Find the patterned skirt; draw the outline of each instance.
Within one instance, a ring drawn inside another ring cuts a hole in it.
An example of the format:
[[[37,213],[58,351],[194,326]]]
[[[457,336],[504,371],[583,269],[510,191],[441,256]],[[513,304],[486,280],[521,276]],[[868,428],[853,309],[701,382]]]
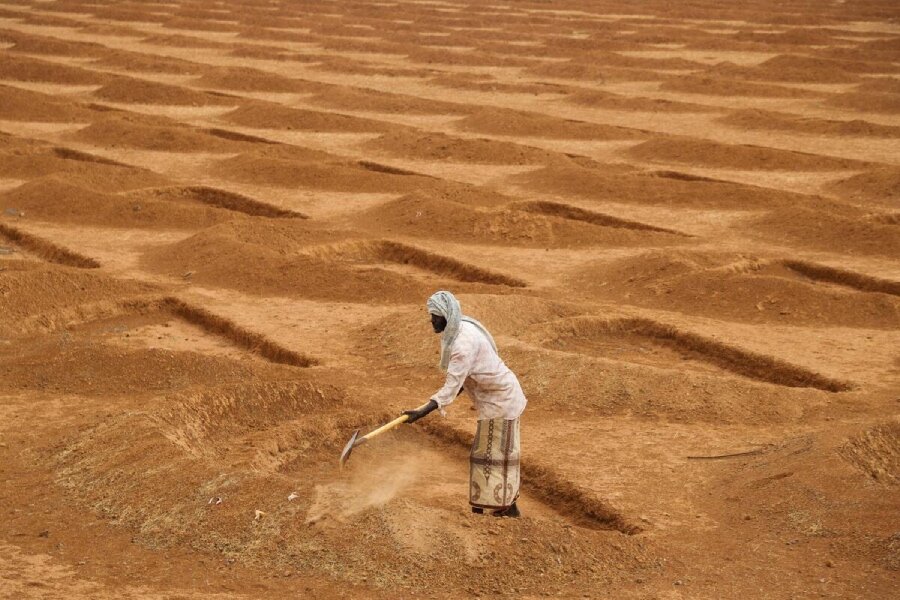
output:
[[[470,456],[470,504],[474,507],[489,509],[505,509],[515,502],[519,496],[520,482],[520,448],[519,419],[509,420],[497,418],[489,420],[479,420]]]

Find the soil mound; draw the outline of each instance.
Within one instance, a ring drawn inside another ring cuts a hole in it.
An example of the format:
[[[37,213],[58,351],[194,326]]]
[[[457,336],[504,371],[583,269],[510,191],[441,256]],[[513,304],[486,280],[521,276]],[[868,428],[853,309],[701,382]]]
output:
[[[95,121],[90,125],[71,134],[67,134],[66,138],[99,146],[115,148],[122,147],[156,151],[177,152],[216,152],[222,153],[237,152],[247,145],[228,140],[187,126],[172,124],[164,120],[148,119],[143,116],[115,114]]]
[[[229,44],[202,38],[177,34],[158,34],[149,36],[141,40],[142,43],[156,46],[164,48],[167,47],[197,49],[213,49],[226,50],[230,48]]]
[[[612,110],[654,112],[692,113],[719,112],[720,108],[704,105],[653,98],[624,96],[600,91],[586,90],[567,95],[566,101],[579,105]]]
[[[452,258],[443,256],[412,246],[387,240],[349,242],[335,246],[329,246],[311,249],[307,253],[313,257],[349,262],[392,263],[398,265],[407,265],[459,281],[481,283],[492,285],[505,285],[511,287],[527,287],[524,281],[477,267]]]
[[[639,159],[660,162],[670,162],[705,166],[713,168],[751,170],[818,171],[828,171],[865,168],[866,164],[860,161],[747,145],[732,145],[703,140],[678,138],[655,138],[626,150],[629,155]]]
[[[191,270],[193,282],[239,290],[253,295],[276,295],[326,300],[393,303],[418,302],[436,285],[452,285],[466,289],[456,276],[460,265],[439,265],[439,258],[422,252],[408,252],[399,258],[394,259],[396,248],[373,246],[365,256],[350,254],[342,259],[340,253],[298,246],[295,241],[293,253],[275,239],[259,237],[245,230],[236,235],[232,227],[220,227],[204,231],[168,247],[148,253],[145,258],[145,265],[153,270],[176,276]],[[480,273],[466,279],[477,279]],[[455,276],[440,275],[449,272]]]
[[[318,86],[298,79],[293,79],[249,68],[234,67],[213,70],[204,74],[200,78],[193,82],[197,86],[228,90],[251,92],[289,93],[318,92]]]
[[[570,276],[569,285],[587,294],[614,302],[751,323],[781,323],[797,325],[900,329],[900,301],[884,293],[862,294],[848,287],[842,289],[816,279],[809,278],[779,261],[729,254],[717,254],[667,250],[650,252],[611,262],[605,261],[581,268]]]
[[[563,63],[542,63],[525,69],[524,72],[531,75],[553,79],[559,79],[583,82],[603,83],[622,82],[657,81],[663,80],[667,76],[660,72],[648,69],[626,68],[611,66],[601,66],[591,62],[581,62],[574,59]]]
[[[548,347],[569,352],[581,352],[606,354],[617,353],[617,358],[632,362],[644,362],[647,348],[641,353],[642,344],[659,347],[659,353],[650,352],[649,362],[670,363],[683,369],[688,361],[709,365],[752,379],[789,387],[810,387],[830,392],[846,391],[852,388],[851,384],[826,377],[772,357],[756,354],[721,342],[650,320],[637,318],[613,320],[606,320],[594,317],[579,317],[549,324],[534,333]],[[628,346],[636,347],[629,352]]]
[[[0,104],[3,108],[0,118],[7,120],[38,122],[56,122],[60,123],[83,122],[89,122],[96,117],[96,113],[78,105],[72,103],[60,101],[49,95],[4,85],[0,85]]]
[[[454,126],[462,130],[494,135],[536,137],[559,139],[594,140],[622,140],[635,139],[643,137],[639,132],[626,128],[559,118],[537,113],[494,108],[485,108],[454,123]]]
[[[73,85],[102,85],[109,77],[96,72],[19,55],[12,55],[6,54],[0,64],[0,79],[6,79],[20,81],[49,83]]]
[[[81,268],[97,268],[101,265],[95,260],[62,247],[48,240],[25,232],[20,229],[0,222],[0,238],[4,238],[18,246],[25,249],[43,259],[53,263]],[[15,210],[21,215],[21,211]]]
[[[134,52],[119,49],[115,52],[107,55],[91,63],[93,66],[108,67],[115,69],[121,69],[128,72],[170,74],[179,75],[200,75],[207,69],[203,65],[178,58]]]
[[[316,189],[347,192],[376,193],[407,192],[419,186],[426,179],[416,176],[393,174],[363,167],[354,163],[340,162],[333,156],[313,151],[304,151],[305,156],[298,158],[289,158],[257,152],[244,154],[221,161],[212,167],[212,173],[229,180],[253,183],[268,186]],[[323,158],[330,161],[323,163]]]
[[[165,185],[169,183],[167,179],[150,171],[116,164],[103,158],[61,147],[51,147],[40,145],[28,145],[30,146],[0,150],[0,176],[5,177],[28,180],[53,175],[65,175],[68,181],[84,186],[109,192],[115,192],[139,188]]]
[[[179,352],[157,349],[126,350],[119,346],[110,346],[91,338],[68,335],[63,343],[51,338],[38,342],[23,343],[12,352],[6,346],[0,350],[6,370],[0,384],[5,392],[48,391],[58,394],[78,394],[109,397],[125,394],[143,397],[193,387],[217,385],[226,382],[237,382],[264,374],[277,379],[290,379],[294,368],[265,363],[249,365],[242,361],[190,352]]]
[[[286,107],[274,104],[264,104],[260,103],[243,106],[220,117],[229,122],[248,127],[293,130],[358,133],[381,133],[388,127],[383,123],[377,121],[333,113]]]
[[[307,218],[305,214],[283,209],[240,194],[206,186],[173,186],[164,188],[152,188],[129,193],[128,198],[138,200],[146,199],[203,204],[253,216],[276,218]]]
[[[868,74],[884,72],[884,65],[863,61],[838,60],[819,57],[791,54],[789,55],[780,55],[765,61],[760,65],[775,70],[787,69],[806,72],[813,76],[825,78],[829,77],[829,73]]]
[[[867,112],[894,115],[900,113],[900,94],[890,93],[868,92],[849,92],[844,94],[832,95],[825,102],[825,104],[836,107],[849,109],[861,112]]]
[[[857,91],[862,92],[886,93],[893,94],[900,94],[900,80],[894,78],[880,77],[866,80],[856,87]]]
[[[69,57],[97,57],[106,55],[110,53],[107,48],[99,44],[64,40],[56,38],[8,30],[0,30],[0,42],[15,44],[8,51],[34,55],[45,55]]]
[[[601,218],[605,215],[583,211],[540,210],[530,205],[514,205],[492,209],[478,208],[420,193],[410,195],[366,211],[355,220],[355,225],[364,229],[425,238],[455,240],[465,239],[479,243],[502,244],[526,247],[564,247],[598,245],[627,246],[651,243],[668,244],[679,242],[675,236],[648,228],[624,227],[624,222]]]
[[[421,98],[353,87],[333,86],[306,99],[306,102],[339,110],[351,110],[379,112],[393,114],[431,115],[450,114],[467,114],[472,109],[467,105]]]
[[[374,140],[365,143],[364,147],[374,151],[385,152],[395,156],[421,160],[503,165],[528,165],[567,162],[566,158],[561,154],[515,143],[485,139],[464,139],[440,133],[431,133],[403,130],[389,132]]]
[[[738,184],[693,177],[671,172],[639,173],[627,168],[611,165],[604,169],[593,169],[570,166],[559,167],[555,166],[519,175],[513,179],[516,185],[529,189],[560,195],[574,195],[584,199],[635,204],[711,208],[715,207],[748,210],[756,208],[777,206],[784,202],[807,203],[810,198],[802,195]]]
[[[668,79],[660,86],[660,90],[693,94],[730,97],[735,96],[772,98],[822,98],[822,93],[791,87],[769,84],[757,83],[723,78],[716,74],[710,75],[690,75],[675,77]]]
[[[886,167],[867,171],[836,182],[829,186],[829,190],[843,197],[857,201],[861,200],[875,202],[887,206],[896,207],[900,199],[900,167]]]
[[[417,68],[387,67],[358,62],[344,57],[329,57],[320,61],[310,68],[319,71],[325,71],[338,74],[353,75],[420,78],[429,76],[434,72],[430,69]],[[340,45],[325,42],[324,47]]]
[[[516,56],[496,55],[485,53],[474,53],[455,50],[429,48],[410,44],[406,45],[409,51],[407,58],[412,63],[478,67],[525,67],[533,65],[536,61]]]
[[[841,455],[861,471],[879,483],[896,486],[900,484],[900,422],[891,421],[870,428],[849,439],[840,449]]]
[[[892,126],[873,123],[863,120],[838,121],[792,115],[787,113],[782,113],[753,109],[748,109],[733,112],[716,120],[719,122],[740,129],[748,129],[782,131],[786,131],[812,135],[847,136],[895,138],[900,137],[900,126]]]
[[[827,64],[829,61],[825,60],[785,55],[775,57],[755,66],[740,66],[727,63],[723,63],[705,71],[704,75],[734,80],[747,81],[768,81],[803,84],[835,84],[856,83],[860,79],[859,75]],[[806,67],[798,66],[808,62]]]
[[[52,175],[31,181],[0,196],[0,203],[5,208],[13,208],[25,214],[28,219],[64,223],[113,227],[188,229],[205,227],[233,217],[229,212],[205,206],[175,203],[145,198],[137,200],[73,184],[69,178]]]
[[[127,78],[117,78],[92,93],[100,99],[117,102],[126,103],[197,106],[220,105],[234,104],[227,99],[222,97],[196,91],[188,88],[139,79]]]
[[[865,212],[845,206],[832,204],[814,208],[804,206],[781,208],[747,224],[762,237],[784,244],[846,254],[856,254],[900,258],[900,238],[897,234],[897,226],[871,220]]]
[[[433,76],[428,80],[430,84],[451,89],[468,90],[472,91],[517,94],[560,94],[565,92],[559,85],[548,83],[505,83],[497,80],[490,76],[462,74]]]
[[[33,325],[46,330],[56,330],[77,316],[69,310],[76,309],[88,310],[88,305],[114,301],[155,292],[155,288],[147,284],[105,276],[95,271],[57,266],[39,262],[23,262],[20,269],[5,268],[0,274],[0,328],[7,334],[28,329]],[[39,322],[35,323],[36,317],[40,317]]]

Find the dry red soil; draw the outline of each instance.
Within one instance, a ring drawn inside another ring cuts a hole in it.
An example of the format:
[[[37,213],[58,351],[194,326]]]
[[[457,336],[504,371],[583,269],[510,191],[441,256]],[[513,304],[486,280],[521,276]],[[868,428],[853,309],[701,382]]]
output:
[[[809,1],[382,2],[0,0],[0,597],[22,599],[469,598],[889,598],[900,589],[900,10],[895,0]],[[523,421],[522,519],[472,515],[467,506],[467,454],[475,419],[465,395],[450,410],[359,447],[343,472],[337,458],[353,429],[367,430],[426,400],[442,381],[424,302],[437,289],[450,289],[493,333],[530,399]]]

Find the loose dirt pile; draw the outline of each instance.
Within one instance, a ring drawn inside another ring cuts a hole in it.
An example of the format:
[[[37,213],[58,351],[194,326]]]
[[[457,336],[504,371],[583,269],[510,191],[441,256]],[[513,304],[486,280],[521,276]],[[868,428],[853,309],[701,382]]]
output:
[[[351,110],[381,112],[391,114],[418,115],[467,114],[471,109],[468,105],[422,98],[414,96],[390,93],[373,90],[342,86],[334,86],[307,98],[306,101],[319,106],[323,106],[339,110]]]
[[[639,224],[604,220],[601,215],[571,208],[568,212],[560,209],[560,205],[512,205],[506,208],[490,209],[478,208],[424,194],[412,194],[362,213],[354,222],[356,227],[390,234],[451,240],[465,238],[484,243],[531,247],[556,248],[597,245],[627,246],[651,243],[664,244],[679,243],[676,237],[648,226],[643,230]],[[435,223],[440,223],[439,231],[435,231]]]
[[[363,133],[383,132],[386,126],[380,122],[326,112],[284,107],[279,105],[258,103],[244,106],[222,116],[226,121],[248,127],[293,130],[302,130],[328,132]]]
[[[376,152],[418,160],[503,165],[541,165],[564,162],[565,158],[553,153],[529,146],[494,140],[461,138],[439,133],[422,134],[417,132],[394,131],[364,144],[365,148]]]
[[[0,88],[0,101],[3,107],[2,119],[7,120],[42,122],[70,123],[75,122],[88,122],[96,115],[87,108],[56,100],[53,96],[21,89],[14,87],[3,85]]]
[[[516,184],[526,189],[562,196],[570,195],[589,200],[650,205],[751,210],[786,202],[806,204],[810,199],[802,195],[775,191],[744,185],[692,176],[674,171],[662,171],[649,174],[636,172],[630,168],[610,165],[603,169],[593,169],[573,167],[549,167],[515,177]]]
[[[628,154],[634,157],[656,162],[696,164],[714,168],[749,170],[812,171],[831,171],[845,169],[857,169],[867,166],[862,162],[819,155],[800,153],[747,145],[730,145],[713,142],[671,138],[657,138],[640,144],[629,149]]]
[[[0,65],[0,79],[28,82],[37,82],[67,85],[101,85],[108,79],[106,75],[93,71],[20,55],[11,55],[7,54]]]
[[[900,199],[900,168],[894,167],[867,171],[838,181],[830,185],[828,190],[854,201],[870,201],[884,206],[895,207]]]
[[[62,177],[54,175],[34,180],[15,189],[0,195],[0,202],[5,207],[23,213],[28,220],[47,221],[58,223],[136,228],[192,229],[206,227],[226,220],[230,217],[225,211],[203,206],[161,201],[146,196],[139,198],[122,196],[101,191],[97,189],[70,183]]]
[[[592,296],[600,296],[619,303],[661,307],[674,312],[714,315],[727,320],[761,323],[774,321],[799,325],[819,323],[835,326],[894,329],[900,327],[900,301],[891,295],[876,293],[862,293],[849,287],[844,289],[810,279],[774,258],[762,259],[750,256],[674,251],[656,251],[611,262],[605,262],[584,267],[572,274],[572,284]]]
[[[199,92],[182,87],[153,82],[141,79],[135,79],[117,78],[98,89],[92,94],[103,100],[125,103],[195,106],[228,105],[229,100],[220,96]]]
[[[554,138],[553,139],[616,140],[639,139],[640,133],[628,129],[566,119],[553,118],[539,113],[493,109],[486,109],[473,114],[453,124],[461,130],[493,135]]]
[[[101,147],[116,147],[136,148],[155,151],[228,153],[240,150],[243,145],[192,128],[174,124],[164,119],[111,114],[104,118],[95,120],[93,124],[72,134],[66,135],[67,139],[91,144]]]
[[[673,77],[667,80],[660,86],[661,90],[699,95],[720,96],[732,97],[737,96],[759,98],[809,99],[823,97],[820,93],[800,88],[771,84],[749,82],[734,78],[734,74],[728,71],[722,76],[713,69],[713,73]]]
[[[328,300],[351,301],[364,297],[373,302],[407,302],[421,296],[431,286],[450,286],[466,290],[467,280],[495,284],[490,276],[473,268],[470,273],[432,255],[395,247],[387,253],[377,245],[367,247],[363,253],[325,251],[315,248],[316,243],[343,237],[335,232],[310,230],[302,226],[290,226],[253,224],[246,227],[226,226],[210,229],[148,255],[145,263],[148,268],[176,277],[189,271],[194,282],[234,289],[257,295],[275,295]],[[501,278],[495,283],[508,283]]]
[[[0,149],[0,176],[20,180],[30,180],[52,176],[56,176],[71,184],[98,189],[107,192],[115,192],[145,187],[160,186],[169,183],[167,178],[148,170],[130,167],[102,157],[64,147],[51,147],[44,144],[29,144]]]
[[[249,68],[237,67],[231,67],[220,69],[210,70],[192,83],[197,87],[208,88],[240,92],[300,93],[318,91],[315,84],[309,84],[304,81],[285,77]]]
[[[788,114],[759,110],[744,110],[734,112],[718,119],[718,122],[740,129],[754,129],[793,132],[811,135],[821,135],[859,137],[872,137],[895,138],[900,134],[900,126],[882,125],[858,119],[846,121],[839,121],[815,118],[799,118]]]
[[[857,254],[895,258],[900,257],[900,244],[895,225],[873,219],[864,211],[843,205],[827,204],[817,210],[810,207],[799,207],[780,209],[753,221],[749,225],[761,237],[774,240],[781,244],[824,250],[832,248],[832,240],[840,240],[842,251],[847,254]]]

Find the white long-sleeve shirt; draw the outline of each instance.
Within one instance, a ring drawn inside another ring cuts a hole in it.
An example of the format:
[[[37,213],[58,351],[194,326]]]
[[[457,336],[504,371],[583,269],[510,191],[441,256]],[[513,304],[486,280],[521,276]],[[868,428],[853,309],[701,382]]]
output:
[[[460,325],[459,332],[450,349],[451,353],[444,386],[431,397],[441,409],[453,402],[457,396],[461,387],[472,397],[480,420],[499,418],[510,419],[518,418],[524,410],[527,402],[517,377],[503,362],[485,335],[473,324],[463,321]]]

